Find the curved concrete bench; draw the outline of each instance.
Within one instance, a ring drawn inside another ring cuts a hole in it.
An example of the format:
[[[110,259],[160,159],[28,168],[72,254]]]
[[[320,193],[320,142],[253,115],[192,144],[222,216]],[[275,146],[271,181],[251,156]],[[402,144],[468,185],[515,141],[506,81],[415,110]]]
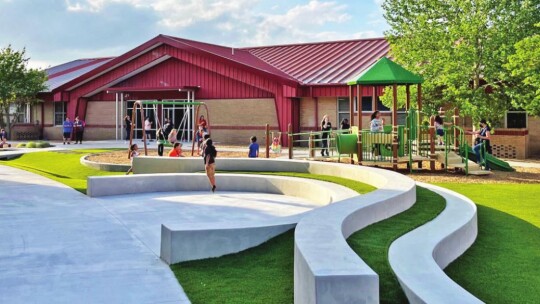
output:
[[[88,157],[92,156],[94,154],[87,154],[89,155],[85,155],[80,158],[80,163],[85,166],[99,170],[103,171],[116,172],[125,172],[132,166],[128,165],[119,164],[105,163],[101,163],[88,160]]]
[[[295,230],[295,252],[294,277],[295,303],[379,303],[379,284],[377,274],[363,262],[359,256],[348,246],[345,239],[353,233],[373,223],[390,217],[410,208],[416,200],[416,185],[413,180],[395,172],[374,168],[333,163],[313,162],[297,160],[261,159],[217,159],[217,170],[277,171],[302,172],[342,177],[360,181],[374,186],[379,189],[368,194],[351,198],[311,211],[300,220]],[[189,159],[160,159],[152,157],[141,157],[134,159],[134,173],[169,172],[191,172],[203,170],[203,161],[198,157],[195,162]]]
[[[302,215],[298,214],[274,220],[259,222],[236,222],[225,225],[221,223],[188,224],[176,223],[163,223],[161,230],[161,259],[170,264],[190,260],[215,257],[244,250],[258,245],[294,227]],[[218,174],[215,179],[220,191],[235,191],[279,194],[303,198],[322,206],[358,195],[354,190],[335,184],[314,180],[277,176],[226,174]],[[153,192],[192,191],[209,191],[206,174],[180,174],[143,174],[128,176],[104,176],[88,178],[88,185],[87,194],[92,197],[96,197],[125,194],[147,193],[149,188]]]
[[[401,285],[410,303],[483,303],[449,278],[442,270],[472,245],[477,235],[477,212],[475,204],[469,199],[464,196],[443,188],[423,183],[417,184],[439,194],[446,199],[446,208],[440,215],[430,222],[404,235],[393,242],[389,250],[389,262]]]
[[[332,168],[331,171],[340,170],[342,174],[371,184],[378,187],[376,191],[321,208],[312,211],[298,222],[295,233],[294,294],[295,303],[379,303],[379,284],[378,275],[348,246],[346,239],[353,233],[373,223],[388,218],[409,208],[413,205],[416,199],[416,190],[414,181],[400,174],[389,171],[372,168],[352,166],[345,168]],[[329,169],[316,166],[315,172],[326,171]]]

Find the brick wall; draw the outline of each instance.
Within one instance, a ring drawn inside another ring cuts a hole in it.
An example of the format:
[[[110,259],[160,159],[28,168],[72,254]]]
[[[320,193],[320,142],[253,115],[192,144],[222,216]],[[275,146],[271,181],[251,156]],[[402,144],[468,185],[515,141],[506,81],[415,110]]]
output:
[[[329,119],[332,124],[334,128],[339,127],[339,123],[337,113],[337,97],[320,97],[318,100],[319,120],[323,120],[322,119],[324,115],[328,115]],[[320,122],[321,121],[317,122],[317,126],[319,127]]]
[[[540,117],[536,116],[529,116],[528,119],[529,141],[529,155],[532,156],[532,155],[539,156],[540,154]]]
[[[115,125],[115,101],[109,101],[101,102],[91,101],[87,103],[86,117],[85,121],[87,125],[94,126],[106,126],[107,129]],[[114,127],[112,133],[114,139]],[[118,114],[121,115],[121,113]]]
[[[318,122],[315,121],[316,101],[312,98],[302,98],[300,101],[300,130],[310,130],[315,127],[318,126]]]
[[[527,129],[512,129],[494,128],[494,134],[491,134],[491,143],[493,155],[500,158],[511,159],[526,159],[529,155],[529,134],[527,134]],[[473,139],[472,135],[466,137],[468,143],[472,146]]]
[[[278,119],[274,99],[225,99],[223,100],[198,100],[207,103],[209,111],[212,137],[216,143],[223,144],[242,144],[249,145],[251,136],[257,136],[259,144],[263,147],[265,131],[263,127],[268,123],[271,129],[277,130],[278,126]]]

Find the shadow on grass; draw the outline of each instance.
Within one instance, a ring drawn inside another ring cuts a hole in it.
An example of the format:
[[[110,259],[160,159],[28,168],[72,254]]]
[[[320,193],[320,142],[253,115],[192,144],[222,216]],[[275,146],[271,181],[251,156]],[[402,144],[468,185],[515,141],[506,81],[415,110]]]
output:
[[[294,229],[282,234],[259,246],[238,253],[215,258],[180,263],[170,266],[192,303],[259,303],[270,304],[293,303],[293,295],[294,283],[293,279],[294,259]]]
[[[526,221],[514,216],[489,207],[478,205],[478,221],[479,231],[477,239],[471,248],[466,251],[464,255],[459,258],[445,269],[446,273],[460,285],[482,300],[488,303],[538,303],[540,295],[540,228]]]
[[[36,168],[36,167],[21,165],[23,164],[15,164],[17,165],[13,165],[13,167],[29,171],[33,171],[43,176],[47,176],[48,175],[53,176],[59,178],[67,179],[71,179],[71,177],[63,175],[62,175],[48,171]]]

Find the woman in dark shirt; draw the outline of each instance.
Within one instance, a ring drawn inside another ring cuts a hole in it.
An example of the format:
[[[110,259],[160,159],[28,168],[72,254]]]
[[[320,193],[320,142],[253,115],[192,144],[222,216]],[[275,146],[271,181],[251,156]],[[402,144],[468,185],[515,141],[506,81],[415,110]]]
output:
[[[213,141],[210,138],[205,141],[204,150],[204,154],[205,170],[209,180],[211,187],[211,191],[214,192],[216,188],[215,177],[215,159],[217,156],[217,151],[213,145]]]
[[[324,115],[322,121],[321,120],[322,140],[322,146],[321,155],[324,156],[326,151],[326,156],[329,156],[328,147],[328,141],[330,133],[331,129],[332,131],[332,126],[329,120],[328,115]]]

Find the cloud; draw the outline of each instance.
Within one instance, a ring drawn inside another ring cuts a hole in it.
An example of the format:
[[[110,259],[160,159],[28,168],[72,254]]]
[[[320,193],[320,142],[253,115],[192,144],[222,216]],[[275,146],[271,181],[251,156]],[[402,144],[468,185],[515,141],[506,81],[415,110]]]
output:
[[[11,1],[0,0],[0,29],[10,29],[17,23],[17,30],[2,30],[0,37],[0,46],[11,44],[17,48],[27,47],[27,52],[36,66],[53,65],[79,58],[117,56],[160,34],[164,34],[229,46],[238,47],[373,37],[381,34],[374,24],[369,24],[371,9],[381,9],[375,6],[376,0],[371,1],[361,8],[351,1],[341,0],[155,0],[52,0],[45,1],[25,0]],[[374,20],[380,20],[380,13],[375,13]],[[358,18],[362,13],[365,18]]]

